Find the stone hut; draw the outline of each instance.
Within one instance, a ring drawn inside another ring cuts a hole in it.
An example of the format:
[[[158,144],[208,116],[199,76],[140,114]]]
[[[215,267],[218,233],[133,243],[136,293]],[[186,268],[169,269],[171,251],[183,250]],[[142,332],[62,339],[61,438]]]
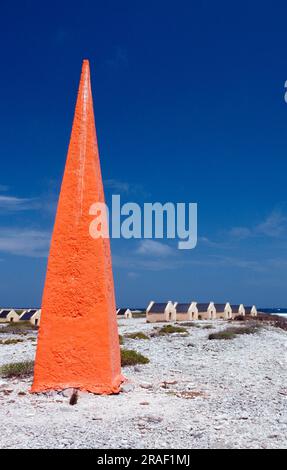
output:
[[[196,302],[191,302],[189,303],[175,303],[176,315],[176,320],[179,321],[186,321],[197,320],[198,318],[198,310],[196,306]]]
[[[174,305],[171,301],[159,303],[154,301],[151,301],[147,308],[146,313],[146,321],[150,323],[158,322],[162,322],[175,321],[176,319],[176,310]]]

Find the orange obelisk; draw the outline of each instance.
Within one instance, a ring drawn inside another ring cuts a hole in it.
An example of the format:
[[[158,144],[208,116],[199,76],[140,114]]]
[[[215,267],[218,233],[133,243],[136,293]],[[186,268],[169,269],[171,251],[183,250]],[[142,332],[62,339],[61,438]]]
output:
[[[35,364],[34,379],[31,391],[36,392],[51,390],[59,390],[72,387],[100,394],[118,393],[120,384],[123,380],[120,364],[120,352],[117,326],[113,279],[109,238],[92,238],[89,233],[89,226],[93,218],[89,214],[90,206],[96,202],[104,202],[104,196],[94,118],[89,63],[86,59],[83,65],[68,153],[51,244],[42,303],[42,311]]]

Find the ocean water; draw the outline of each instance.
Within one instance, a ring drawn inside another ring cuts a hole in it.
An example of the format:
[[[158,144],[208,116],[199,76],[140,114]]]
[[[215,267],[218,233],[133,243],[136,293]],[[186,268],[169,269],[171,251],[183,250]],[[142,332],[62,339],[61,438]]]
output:
[[[287,308],[260,308],[262,309],[258,309],[258,311],[269,314],[274,315],[278,315],[283,317],[287,317]]]

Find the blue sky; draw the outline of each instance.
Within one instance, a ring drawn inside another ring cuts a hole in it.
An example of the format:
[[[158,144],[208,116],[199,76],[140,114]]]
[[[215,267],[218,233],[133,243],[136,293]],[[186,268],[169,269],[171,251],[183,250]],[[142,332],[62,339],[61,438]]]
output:
[[[113,192],[120,193],[124,201],[145,202],[198,202],[199,243],[194,251],[178,251],[175,242],[128,240],[112,241],[116,293],[118,305],[144,306],[151,299],[232,301],[256,304],[262,306],[286,305],[287,245],[287,198],[286,193],[287,105],[284,100],[287,60],[286,2],[268,2],[156,1],[80,1],[44,2],[3,0],[1,4],[0,27],[1,55],[0,98],[0,304],[4,306],[38,305],[41,301],[49,243],[71,127],[82,59],[90,58],[96,120],[103,176],[108,202]]]

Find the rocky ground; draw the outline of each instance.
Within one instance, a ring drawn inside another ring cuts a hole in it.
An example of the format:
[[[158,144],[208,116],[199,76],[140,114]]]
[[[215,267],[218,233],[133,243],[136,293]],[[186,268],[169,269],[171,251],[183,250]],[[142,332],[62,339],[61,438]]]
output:
[[[287,448],[287,331],[264,326],[257,334],[239,336],[231,340],[208,340],[209,333],[226,327],[226,322],[218,321],[209,322],[215,329],[205,329],[206,322],[197,322],[199,326],[188,328],[189,336],[182,336],[177,334],[143,340],[125,339],[124,348],[137,350],[150,359],[150,364],[124,368],[124,374],[130,381],[123,386],[123,392],[116,396],[94,396],[90,394],[81,394],[76,406],[69,405],[69,398],[61,394],[29,395],[30,379],[0,379],[0,448],[190,448]],[[0,365],[34,358],[35,342],[30,338],[37,333],[31,332],[22,343],[8,345],[0,344]],[[119,320],[120,333],[140,331],[151,333],[155,325],[145,323],[145,319]],[[0,334],[0,340],[6,339],[10,335]]]

